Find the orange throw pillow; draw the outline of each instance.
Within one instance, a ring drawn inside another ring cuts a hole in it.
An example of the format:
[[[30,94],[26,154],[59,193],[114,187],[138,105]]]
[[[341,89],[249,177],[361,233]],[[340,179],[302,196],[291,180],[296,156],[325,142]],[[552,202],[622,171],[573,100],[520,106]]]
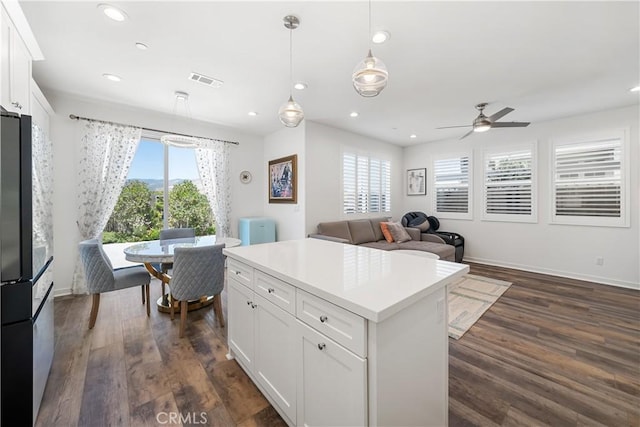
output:
[[[392,235],[388,228],[388,223],[384,222],[380,222],[380,224],[381,230],[385,238],[388,243],[392,243],[394,240]]]

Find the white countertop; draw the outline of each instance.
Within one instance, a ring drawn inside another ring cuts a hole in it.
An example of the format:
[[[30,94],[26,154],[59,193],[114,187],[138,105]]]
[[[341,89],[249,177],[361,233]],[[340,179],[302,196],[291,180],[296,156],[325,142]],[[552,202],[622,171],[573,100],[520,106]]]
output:
[[[374,322],[382,321],[434,291],[440,289],[453,280],[467,273],[470,269],[467,265],[358,246],[327,241],[319,239],[308,238],[304,239],[261,244],[223,249],[223,253],[229,257],[245,263],[357,314]]]

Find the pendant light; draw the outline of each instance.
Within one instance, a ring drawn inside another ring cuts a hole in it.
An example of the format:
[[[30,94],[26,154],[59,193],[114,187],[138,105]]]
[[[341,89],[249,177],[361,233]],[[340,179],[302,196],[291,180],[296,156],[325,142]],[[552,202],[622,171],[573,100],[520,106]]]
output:
[[[364,97],[375,97],[386,87],[388,80],[388,74],[387,69],[384,63],[373,55],[371,49],[371,0],[369,0],[369,49],[368,54],[365,59],[357,64],[352,75],[352,80],[354,88],[358,94]]]
[[[292,31],[298,27],[300,22],[296,16],[292,15],[288,15],[283,18],[285,27],[290,30],[290,85],[289,83],[290,95],[288,101],[280,107],[278,113],[280,121],[287,127],[297,127],[304,118],[304,113],[301,106],[293,100],[291,89],[293,84],[292,73]]]
[[[160,139],[163,144],[180,148],[194,148],[199,146],[198,138],[184,135],[166,134],[167,135],[162,135]],[[189,94],[181,91],[176,91],[175,96],[173,112],[175,117],[177,110],[177,106],[179,102],[183,102],[187,119],[191,119],[191,114],[189,104]]]

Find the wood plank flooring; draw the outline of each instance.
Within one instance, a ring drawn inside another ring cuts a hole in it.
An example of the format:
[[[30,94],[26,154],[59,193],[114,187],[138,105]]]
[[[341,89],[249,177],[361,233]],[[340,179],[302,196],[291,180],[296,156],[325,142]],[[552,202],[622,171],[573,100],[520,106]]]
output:
[[[640,292],[568,279],[488,266],[471,265],[472,273],[513,282],[511,287],[460,340],[450,339],[449,380],[450,398],[449,421],[451,426],[640,426]],[[148,319],[137,288],[103,294],[95,328],[87,330],[91,300],[89,296],[64,297],[55,300],[56,346],[53,365],[36,426],[149,426],[163,425],[260,426],[284,426],[283,421],[235,362],[226,360],[226,328],[219,327],[211,307],[189,313],[184,340],[178,338],[178,320],[171,322],[168,316],[153,309]],[[182,422],[167,424],[171,413],[183,415]],[[159,297],[159,283],[152,283],[152,302]],[[223,292],[223,305],[226,319],[226,296]]]

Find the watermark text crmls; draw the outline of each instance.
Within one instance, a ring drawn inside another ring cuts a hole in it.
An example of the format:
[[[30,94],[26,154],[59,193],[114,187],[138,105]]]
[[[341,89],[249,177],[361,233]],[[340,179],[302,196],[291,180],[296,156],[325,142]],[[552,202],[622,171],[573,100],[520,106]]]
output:
[[[185,413],[179,412],[159,412],[156,416],[156,420],[159,424],[164,425],[196,424],[206,425],[208,422],[207,412],[189,412]]]

